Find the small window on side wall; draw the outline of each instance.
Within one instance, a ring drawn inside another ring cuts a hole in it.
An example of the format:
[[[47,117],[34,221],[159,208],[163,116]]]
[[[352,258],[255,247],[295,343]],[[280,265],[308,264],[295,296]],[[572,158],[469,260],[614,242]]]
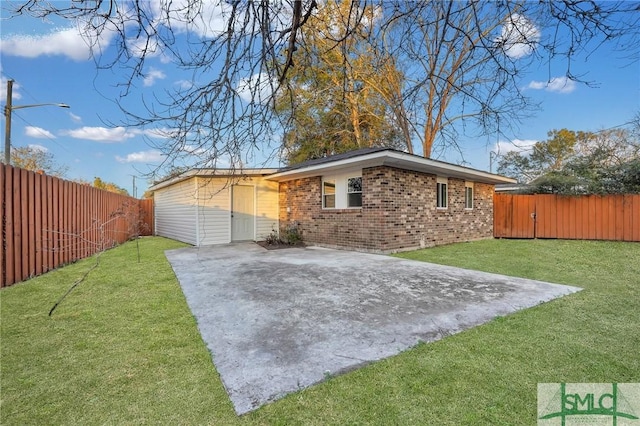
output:
[[[473,182],[465,182],[465,209],[473,209],[474,205],[473,201],[474,195],[474,187]]]
[[[323,183],[323,208],[335,208],[335,203],[336,185],[335,180],[324,180]]]
[[[437,178],[437,188],[436,186],[437,194],[437,208],[446,209],[448,205],[448,178]]]
[[[355,177],[353,178],[348,178],[347,183],[347,207],[362,207],[362,177]]]

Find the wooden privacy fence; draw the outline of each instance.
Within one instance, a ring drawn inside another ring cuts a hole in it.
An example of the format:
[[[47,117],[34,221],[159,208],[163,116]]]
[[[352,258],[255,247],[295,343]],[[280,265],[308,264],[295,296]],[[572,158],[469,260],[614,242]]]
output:
[[[498,238],[547,238],[597,240],[640,241],[640,194],[568,196],[545,194],[530,195],[510,194],[494,194],[494,236]]]
[[[0,273],[2,288],[43,273],[62,265],[72,262],[123,242],[136,235],[151,235],[153,231],[153,200],[138,200],[128,196],[112,193],[89,186],[0,164],[0,203],[2,215],[2,243],[0,247]]]

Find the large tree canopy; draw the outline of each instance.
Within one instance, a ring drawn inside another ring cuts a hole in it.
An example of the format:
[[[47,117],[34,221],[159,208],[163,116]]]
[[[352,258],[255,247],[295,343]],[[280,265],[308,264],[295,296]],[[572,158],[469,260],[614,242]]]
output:
[[[554,130],[548,133],[549,139],[535,143],[529,152],[509,152],[500,159],[498,172],[518,179],[519,182],[528,184],[524,192],[543,193],[582,194],[587,193],[640,193],[640,141],[632,129],[618,128],[594,132],[571,131],[566,129]]]
[[[386,57],[371,44],[371,32],[377,11],[371,7],[354,10],[349,3],[325,3],[312,15],[300,34],[301,46],[293,56],[295,66],[290,69],[284,80],[288,90],[282,90],[276,98],[278,114],[286,120],[283,148],[284,155],[289,163],[295,163],[336,153],[345,152],[363,147],[382,146],[408,150],[412,150],[411,139],[402,137],[402,123],[396,120],[393,104],[388,97],[395,89],[395,83],[402,78],[398,70],[393,66],[393,58]],[[338,49],[336,40],[345,36],[348,30],[352,33]],[[384,67],[379,61],[387,62]]]
[[[110,69],[120,67],[128,70],[120,96],[122,108],[129,113],[129,124],[150,127],[166,136],[157,146],[166,154],[169,165],[180,165],[183,160],[192,165],[215,166],[221,157],[231,161],[231,167],[253,162],[254,151],[278,153],[290,123],[311,111],[293,101],[287,115],[277,108],[276,99],[294,95],[297,86],[287,79],[307,74],[307,68],[320,65],[317,57],[303,57],[340,52],[346,83],[336,88],[348,106],[357,90],[377,94],[372,111],[382,107],[410,149],[429,157],[451,148],[464,151],[458,143],[460,134],[497,135],[531,113],[534,107],[522,91],[520,78],[529,66],[564,59],[564,76],[579,80],[571,66],[576,55],[589,53],[603,43],[612,43],[627,53],[638,43],[640,5],[636,2],[554,1],[507,0],[494,2],[377,0],[340,2],[329,0],[346,18],[339,32],[327,34],[320,47],[312,37],[305,37],[305,30],[319,14],[316,0],[250,1],[190,0],[59,2],[25,0],[14,12],[43,18],[53,14],[75,21],[92,47],[97,66]],[[146,99],[147,113],[131,110],[126,96],[145,71],[145,63],[158,56],[191,73],[191,85]],[[379,76],[393,76],[380,87],[380,79],[363,80],[358,87],[348,84],[350,74],[359,67],[353,50],[368,44],[371,65]],[[354,43],[354,37],[362,37],[367,26],[366,38]]]

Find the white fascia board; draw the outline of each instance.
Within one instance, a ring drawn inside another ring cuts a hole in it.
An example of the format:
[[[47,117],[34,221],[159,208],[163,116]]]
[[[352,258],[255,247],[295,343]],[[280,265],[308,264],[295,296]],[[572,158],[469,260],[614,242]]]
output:
[[[356,157],[314,165],[302,168],[279,172],[267,177],[268,180],[272,180],[280,182],[296,179],[318,176],[322,175],[338,173],[344,170],[346,171],[350,170],[368,168],[383,165],[384,157],[389,153],[383,152],[377,152]]]
[[[479,170],[431,159],[416,156],[399,152],[389,152],[385,153],[388,158],[383,164],[387,166],[433,174],[440,176],[492,184],[507,183],[516,183],[515,179]]]
[[[297,179],[331,174],[345,170],[358,168],[362,169],[379,166],[386,166],[454,178],[492,184],[503,183],[516,183],[514,179],[478,170],[404,153],[393,151],[382,151],[337,161],[319,164],[303,168],[285,171],[268,176],[267,179],[280,182]]]
[[[278,169],[255,169],[191,169],[175,177],[158,183],[148,188],[148,190],[155,191],[175,184],[195,176],[203,177],[212,176],[222,177],[237,176],[267,176],[277,172]]]
[[[175,184],[185,180],[195,175],[195,170],[189,170],[179,175],[174,177],[157,183],[149,187],[148,190],[155,191]]]

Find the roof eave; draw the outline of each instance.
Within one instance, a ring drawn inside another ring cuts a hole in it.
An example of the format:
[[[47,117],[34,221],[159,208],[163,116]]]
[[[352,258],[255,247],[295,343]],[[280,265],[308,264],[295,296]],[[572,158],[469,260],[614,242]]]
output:
[[[191,169],[179,175],[151,186],[148,190],[153,191],[168,187],[193,177],[218,177],[241,176],[269,176],[278,170],[276,169],[271,168],[267,169],[243,169],[239,170],[225,169]]]
[[[296,179],[312,177],[330,173],[334,173],[355,168],[366,168],[380,166],[386,166],[455,178],[491,184],[508,183],[516,183],[514,179],[478,170],[421,157],[396,151],[383,151],[329,163],[327,163],[276,173],[268,177],[268,179],[280,182]]]

